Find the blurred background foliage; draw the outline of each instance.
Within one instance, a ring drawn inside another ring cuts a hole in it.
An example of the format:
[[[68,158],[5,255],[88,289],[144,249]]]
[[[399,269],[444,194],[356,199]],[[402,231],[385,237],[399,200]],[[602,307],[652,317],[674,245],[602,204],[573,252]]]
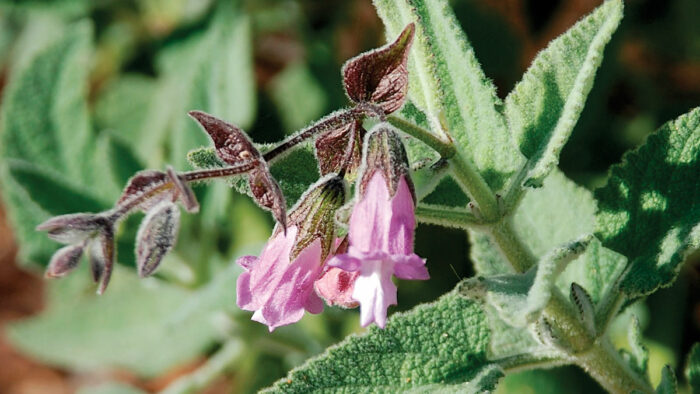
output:
[[[347,58],[384,43],[383,28],[369,0],[251,0],[229,1],[199,0],[0,0],[0,88],[6,97],[6,88],[45,49],[68,34],[84,34],[92,44],[82,49],[83,63],[66,65],[69,75],[84,73],[87,83],[63,86],[69,94],[85,94],[90,130],[96,141],[75,162],[94,156],[98,170],[109,174],[104,182],[79,181],[103,204],[109,204],[132,173],[143,168],[162,168],[168,163],[183,171],[189,168],[185,153],[208,142],[186,111],[202,109],[244,127],[257,142],[274,142],[333,110],[348,104],[341,86],[340,67]],[[59,281],[43,282],[39,275],[56,245],[31,236],[35,223],[21,221],[23,209],[9,209],[17,195],[11,180],[1,183],[7,214],[0,209],[0,308],[0,392],[17,393],[42,392],[122,393],[153,392],[168,388],[173,392],[254,392],[283,376],[289,369],[353,332],[359,332],[357,312],[332,308],[272,333],[235,307],[236,256],[258,253],[272,228],[272,218],[221,182],[196,189],[203,210],[197,215],[185,215],[176,250],[163,263],[156,278],[138,281],[133,271],[133,240],[138,218],[121,226],[118,270],[107,294],[97,297],[85,271]],[[592,189],[604,182],[607,168],[664,122],[700,103],[700,3],[695,0],[628,0],[621,28],[613,37],[580,120],[560,159],[565,174]],[[501,98],[514,86],[538,50],[601,2],[590,0],[454,0],[453,7],[487,75],[494,80]],[[700,259],[693,255],[676,284],[631,307],[641,318],[654,372],[667,362],[681,372],[690,345],[700,339]],[[436,298],[472,273],[465,233],[421,224],[416,235],[416,252],[428,259],[432,280],[401,283],[397,312]],[[576,368],[560,368],[548,371],[523,372],[507,377],[499,392],[597,392],[601,388]],[[38,113],[29,105],[3,114],[20,119],[14,123],[32,125]],[[61,192],[40,180],[23,187],[56,200]],[[617,342],[623,346],[625,325],[621,322]],[[41,138],[42,129],[32,131],[32,138]],[[42,84],[41,76],[25,83]]]

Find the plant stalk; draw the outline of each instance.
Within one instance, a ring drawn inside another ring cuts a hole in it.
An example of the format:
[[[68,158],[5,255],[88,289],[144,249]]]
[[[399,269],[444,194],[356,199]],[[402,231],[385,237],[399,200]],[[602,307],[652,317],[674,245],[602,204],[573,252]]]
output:
[[[440,137],[429,131],[402,118],[392,115],[387,118],[387,121],[407,134],[418,139],[438,152],[442,158],[447,159],[451,158],[456,152],[454,145],[451,141],[445,141]]]

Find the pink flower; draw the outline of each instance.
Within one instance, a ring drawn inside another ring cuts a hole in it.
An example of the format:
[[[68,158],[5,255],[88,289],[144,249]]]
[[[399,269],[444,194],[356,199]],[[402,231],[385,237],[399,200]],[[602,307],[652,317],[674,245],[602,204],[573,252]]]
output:
[[[236,261],[247,271],[240,275],[237,281],[237,304],[241,309],[254,311],[252,319],[268,326],[271,331],[280,326],[291,324],[301,319],[305,311],[316,314],[323,310],[323,303],[313,290],[313,285],[321,273],[321,239],[316,239],[297,254],[296,258],[290,259],[298,231],[297,225],[287,227],[287,234],[280,230],[272,237],[263,250],[259,258],[254,256],[243,256]]]
[[[359,305],[357,301],[352,298],[355,281],[359,275],[359,272],[349,272],[339,268],[332,267],[324,273],[320,279],[316,281],[314,286],[317,294],[323,298],[329,306],[340,306],[346,308],[354,308]]]
[[[268,326],[270,331],[280,326],[294,323],[301,319],[305,311],[316,314],[323,310],[323,302],[314,291],[314,282],[320,277],[323,270],[323,263],[331,252],[335,236],[334,213],[345,202],[345,182],[339,177],[330,173],[308,189],[288,215],[289,223],[285,233],[281,225],[277,226],[259,258],[254,256],[243,256],[236,261],[246,270],[237,279],[237,303],[240,308],[254,312],[252,319]]]
[[[355,205],[350,219],[349,230],[349,247],[347,253],[336,255],[327,264],[351,272],[360,272],[355,281],[352,298],[361,304],[361,325],[366,326],[373,322],[381,327],[385,326],[388,305],[396,305],[396,287],[392,281],[392,275],[404,279],[419,279],[424,280],[429,278],[424,260],[413,253],[413,235],[415,227],[414,206],[413,196],[406,175],[400,174],[395,193],[391,195],[389,185],[383,171],[376,169],[366,185],[360,199]]]

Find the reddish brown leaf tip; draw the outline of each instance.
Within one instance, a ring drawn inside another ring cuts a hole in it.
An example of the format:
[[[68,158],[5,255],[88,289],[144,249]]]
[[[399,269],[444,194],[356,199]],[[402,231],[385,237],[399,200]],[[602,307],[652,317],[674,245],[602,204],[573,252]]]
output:
[[[395,41],[380,48],[364,53],[349,60],[343,68],[343,80],[348,97],[355,103],[371,102],[379,105],[387,115],[397,110],[403,105],[406,97],[408,85],[408,76],[407,63],[408,55],[413,39],[416,27],[411,23],[404,28]]]
[[[360,121],[354,121],[320,135],[315,142],[316,152],[320,172],[322,176],[331,173],[340,173],[344,169],[349,179],[353,179],[361,162],[362,148],[362,142],[365,132]]]
[[[214,116],[201,111],[190,111],[188,114],[200,124],[203,129],[211,138],[219,158],[228,164],[233,165],[244,163],[261,157],[260,153],[247,136],[243,130]]]

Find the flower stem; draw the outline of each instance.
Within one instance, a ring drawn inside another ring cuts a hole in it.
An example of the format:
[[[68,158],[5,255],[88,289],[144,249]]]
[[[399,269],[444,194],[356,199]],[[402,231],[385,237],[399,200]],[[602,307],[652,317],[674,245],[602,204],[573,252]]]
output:
[[[451,141],[446,141],[429,131],[402,118],[392,115],[387,118],[388,122],[406,133],[420,140],[432,148],[440,154],[442,158],[448,159],[455,155],[456,149]]]
[[[464,209],[440,206],[439,205],[425,204],[417,204],[415,213],[417,220],[424,223],[433,224],[461,229],[469,229],[481,226],[485,224],[472,213]]]

